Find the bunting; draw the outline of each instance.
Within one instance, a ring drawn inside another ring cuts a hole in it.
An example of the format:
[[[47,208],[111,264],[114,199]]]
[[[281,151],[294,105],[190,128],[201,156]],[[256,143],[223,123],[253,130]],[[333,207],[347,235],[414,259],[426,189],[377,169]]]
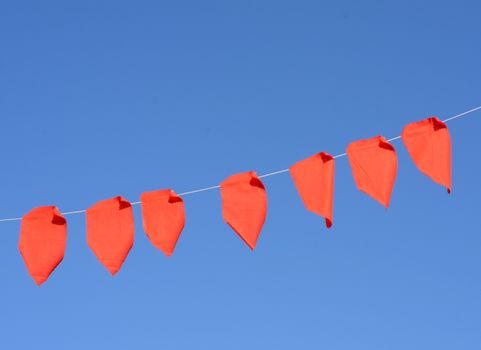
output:
[[[297,162],[287,169],[260,176],[253,171],[233,175],[224,180],[220,185],[179,194],[170,189],[146,192],[141,195],[140,202],[132,203],[120,196],[100,201],[88,209],[64,214],[86,212],[86,241],[96,258],[113,276],[120,270],[134,243],[134,220],[132,204],[141,204],[143,228],[152,245],[168,256],[172,255],[185,224],[185,210],[182,195],[220,188],[223,219],[250,249],[254,250],[266,218],[267,210],[267,193],[261,178],[289,171],[305,209],[324,218],[327,229],[333,225],[335,158],[347,155],[354,181],[358,189],[388,208],[397,173],[398,161],[395,149],[389,141],[401,138],[416,167],[424,174],[451,192],[452,186],[451,171],[451,140],[446,124],[434,116],[405,126],[401,136],[388,140],[381,136],[355,141],[349,144],[345,153],[334,157],[324,151]],[[38,286],[44,283],[63,259],[67,240],[67,221],[55,206],[35,207],[21,219],[19,249],[28,272]],[[446,120],[454,119],[481,108],[480,107]],[[21,218],[13,218],[0,221],[16,220]]]

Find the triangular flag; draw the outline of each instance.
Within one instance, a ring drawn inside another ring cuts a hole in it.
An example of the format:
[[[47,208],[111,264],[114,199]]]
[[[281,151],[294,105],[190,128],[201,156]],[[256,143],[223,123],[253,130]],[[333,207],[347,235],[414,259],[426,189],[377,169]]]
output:
[[[134,236],[134,219],[131,204],[122,197],[118,196],[110,199],[100,201],[95,204],[86,211],[87,243],[92,250],[99,261],[114,275],[119,271],[133,244]]]
[[[159,191],[146,192],[141,195],[141,202],[144,232],[145,231],[152,244],[168,256],[172,255],[178,239],[183,229],[185,221],[184,201],[173,190],[157,190]]]
[[[449,194],[451,191],[451,142],[449,132],[447,126],[441,121],[435,117],[432,117],[427,119],[407,125],[402,132],[402,139],[412,159],[420,171],[429,177],[435,182],[440,184],[446,187]]]
[[[226,222],[245,242],[251,249],[255,248],[257,240],[265,220],[267,209],[267,198],[265,188],[261,180],[257,177],[255,172],[246,172],[230,176],[224,181],[220,185],[222,201],[222,209],[223,217]]]
[[[358,189],[369,195],[386,207],[388,207],[397,172],[397,156],[394,148],[383,136],[378,136],[373,138],[357,141],[350,144],[347,148],[347,153],[353,176]]]
[[[55,206],[44,206],[33,209],[22,218],[19,242],[19,249],[29,273],[37,285],[40,285],[47,280],[52,272],[63,259],[66,246],[67,234],[67,224],[65,219]]]
[[[332,225],[333,200],[334,186],[334,172],[335,166],[334,158],[327,153],[321,152],[306,159],[302,160],[291,166],[289,170],[301,198],[307,210],[315,213],[325,218],[326,225],[329,229]]]

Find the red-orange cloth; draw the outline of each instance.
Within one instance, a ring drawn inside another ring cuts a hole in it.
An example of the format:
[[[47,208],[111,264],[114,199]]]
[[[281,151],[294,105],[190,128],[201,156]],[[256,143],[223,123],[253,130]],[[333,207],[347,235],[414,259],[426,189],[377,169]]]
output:
[[[86,215],[87,239],[88,246],[90,247],[99,261],[114,275],[118,272],[133,245],[134,235],[134,219],[131,204],[122,197],[118,196],[110,199],[99,201],[87,210]]]
[[[412,159],[420,171],[429,177],[435,182],[447,187],[448,194],[451,192],[451,142],[449,132],[447,126],[441,121],[435,117],[432,117],[427,119],[407,125],[402,132],[402,139]]]
[[[397,156],[394,148],[383,136],[378,136],[373,138],[357,141],[350,144],[347,148],[347,153],[353,176],[358,189],[371,196],[387,208],[388,207],[397,172]]]
[[[246,172],[230,176],[220,184],[221,193],[223,218],[226,222],[244,241],[251,249],[255,248],[257,240],[265,220],[267,209],[267,198],[265,188],[261,180],[257,177],[255,172]]]
[[[40,285],[47,280],[50,275],[57,266],[63,259],[66,246],[67,234],[67,224],[65,219],[55,206],[44,206],[33,209],[22,218],[19,241],[19,249],[29,273],[37,285]]]
[[[311,211],[325,218],[326,225],[329,229],[332,225],[333,200],[334,186],[334,177],[335,163],[333,157],[325,152],[322,152],[303,160],[302,160],[291,166],[289,170],[299,194],[307,210]]]
[[[173,191],[169,189],[149,192],[146,192],[141,195],[141,202],[144,232],[145,231],[152,244],[168,256],[171,256],[185,224],[185,213],[183,200]]]

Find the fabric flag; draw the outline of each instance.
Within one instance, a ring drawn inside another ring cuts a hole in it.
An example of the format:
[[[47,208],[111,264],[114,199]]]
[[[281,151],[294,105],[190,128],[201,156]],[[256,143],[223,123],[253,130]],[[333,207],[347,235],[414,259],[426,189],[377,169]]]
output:
[[[326,225],[329,229],[332,225],[333,200],[334,186],[334,174],[335,166],[334,158],[326,153],[322,152],[300,161],[289,168],[289,170],[299,194],[307,210],[325,218]]]
[[[19,249],[30,275],[38,286],[47,280],[50,275],[57,266],[63,259],[66,246],[67,236],[67,224],[65,219],[55,206],[44,206],[33,209],[22,218],[19,242]]]
[[[394,148],[383,136],[378,136],[373,138],[357,141],[350,144],[347,148],[347,153],[353,176],[358,189],[371,196],[387,208],[388,207],[397,172],[397,156]]]
[[[134,221],[132,208],[130,203],[122,197],[118,196],[110,199],[99,201],[87,210],[86,215],[87,239],[88,246],[90,247],[99,261],[114,275],[119,271],[133,244],[134,236]]]
[[[222,182],[220,186],[222,202],[222,211],[224,220],[244,241],[252,250],[255,248],[257,240],[265,220],[267,209],[267,198],[265,188],[261,181],[254,171],[232,175]]]
[[[184,201],[173,190],[157,190],[159,191],[146,192],[141,195],[141,204],[144,230],[152,244],[168,256],[171,256],[173,252],[179,237],[184,227],[185,221]]]
[[[435,117],[432,117],[427,119],[407,125],[402,132],[402,139],[413,161],[420,171],[429,177],[435,182],[447,187],[448,194],[451,192],[451,142],[449,132],[447,126],[441,121]]]

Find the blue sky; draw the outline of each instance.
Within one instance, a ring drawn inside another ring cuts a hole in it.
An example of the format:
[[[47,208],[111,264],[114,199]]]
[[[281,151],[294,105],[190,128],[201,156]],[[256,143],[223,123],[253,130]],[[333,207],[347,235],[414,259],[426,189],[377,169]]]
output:
[[[142,1],[30,1],[5,1],[0,4],[0,144],[2,164],[0,218],[21,216],[35,206],[55,204],[63,211],[87,208],[97,201],[119,195],[136,202],[141,192],[172,187],[177,193],[217,184],[231,174],[252,170],[261,174],[281,169],[316,152],[342,153],[349,142],[382,134],[388,138],[399,134],[405,124],[434,115],[443,119],[481,104],[480,2],[432,1],[375,2],[369,1],[180,1],[176,2]],[[337,160],[333,228],[327,232],[321,219],[304,209],[288,173],[265,179],[269,203],[268,216],[255,251],[251,251],[223,221],[218,190],[185,197],[187,222],[173,257],[167,258],[150,244],[142,229],[139,207],[135,208],[136,233],[134,246],[118,276],[111,278],[86,245],[84,215],[69,216],[67,251],[63,262],[40,289],[30,279],[18,250],[19,222],[1,223],[0,348],[81,349],[142,347],[168,349],[479,349],[481,345],[481,225],[479,220],[481,111],[449,124],[453,145],[453,195],[418,172],[400,141],[394,143],[400,162],[390,208],[386,209],[356,189],[346,157]]]

